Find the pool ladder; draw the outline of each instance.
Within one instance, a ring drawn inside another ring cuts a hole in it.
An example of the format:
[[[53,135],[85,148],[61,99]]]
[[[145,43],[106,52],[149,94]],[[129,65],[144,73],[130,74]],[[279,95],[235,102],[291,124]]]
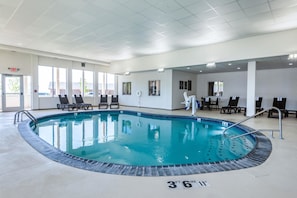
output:
[[[226,135],[226,131],[231,128],[240,124],[263,113],[269,111],[271,109],[273,109],[278,111],[279,129],[263,129],[255,130],[250,132],[235,136],[231,137],[231,139],[237,138],[251,134],[262,131],[271,131],[272,136],[273,138],[273,132],[278,130],[280,139],[285,139],[283,138],[282,129],[282,113],[279,109],[275,107],[271,107],[271,108],[264,110],[261,111],[251,116],[247,117],[247,118],[232,125],[228,127],[223,130],[223,134]]]
[[[22,111],[19,111],[15,114],[14,119],[14,124],[17,124],[15,123],[20,122],[20,118],[21,116],[21,121],[23,121],[23,115],[25,114],[35,125],[36,127],[37,120],[29,111],[25,110],[20,110]]]

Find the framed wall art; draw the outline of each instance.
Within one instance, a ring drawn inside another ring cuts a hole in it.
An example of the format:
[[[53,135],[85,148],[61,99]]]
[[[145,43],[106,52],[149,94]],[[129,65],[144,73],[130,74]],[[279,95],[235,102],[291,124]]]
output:
[[[122,87],[122,94],[125,95],[131,95],[131,82],[123,82]]]

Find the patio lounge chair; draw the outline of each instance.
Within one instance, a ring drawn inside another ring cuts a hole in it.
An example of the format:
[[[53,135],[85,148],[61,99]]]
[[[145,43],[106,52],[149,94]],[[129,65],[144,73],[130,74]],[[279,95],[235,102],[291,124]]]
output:
[[[64,110],[65,109],[69,110],[67,111],[71,110],[75,110],[76,109],[77,111],[77,105],[75,104],[70,104],[68,99],[67,95],[63,95],[65,96],[63,97],[60,95],[58,95],[59,97],[60,104],[57,104],[57,108],[60,109]]]
[[[265,109],[263,108],[262,107],[262,102],[263,98],[261,97],[257,97],[255,103],[255,113],[261,112],[261,111]],[[244,108],[244,114],[246,117],[246,108]],[[260,114],[260,115],[264,115],[262,114],[264,113]]]
[[[219,109],[219,99],[218,96],[214,102],[213,99],[210,103],[210,107],[213,108],[217,110]]]
[[[83,110],[93,109],[93,108],[92,104],[86,103],[84,103],[84,101],[81,95],[77,96],[78,95],[74,95],[74,96],[76,103],[78,109],[85,109]]]
[[[220,111],[220,113],[226,113],[231,114],[233,110],[234,113],[236,113],[241,110],[240,109],[238,106],[238,102],[240,97],[236,96],[238,97],[232,96],[234,97],[230,97],[229,100],[228,104],[227,106],[223,106]]]
[[[273,104],[272,106],[277,108],[280,109],[282,118],[284,117],[288,117],[288,110],[286,110],[286,98],[278,97],[277,99],[276,96],[273,100]],[[270,109],[268,112],[268,118],[276,117],[272,114],[277,113],[278,113],[278,111],[274,109]]]
[[[256,98],[255,107],[256,105],[255,109],[255,113],[256,113],[260,112],[264,110],[264,108],[262,108],[262,102],[263,98],[262,97],[258,97]],[[264,114],[262,113],[260,114],[258,114],[262,116]]]
[[[112,95],[111,98],[110,109],[118,109],[119,108],[118,95]]]
[[[210,108],[211,102],[211,98],[209,97],[202,97],[201,100],[201,104],[202,102],[200,109],[200,110],[204,110],[202,109],[207,108],[209,110],[211,110],[211,106]]]
[[[108,107],[108,96],[106,95],[100,95],[100,101],[98,105],[98,108],[101,109],[101,107],[105,107],[106,110]]]

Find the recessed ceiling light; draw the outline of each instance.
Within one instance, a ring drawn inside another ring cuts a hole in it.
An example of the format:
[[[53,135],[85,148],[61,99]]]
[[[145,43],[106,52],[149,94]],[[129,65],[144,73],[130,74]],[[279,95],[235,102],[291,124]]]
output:
[[[127,71],[127,72],[124,73],[124,75],[129,75],[131,73]]]
[[[242,68],[238,67],[236,68],[239,70]]]
[[[231,64],[233,63],[228,63],[229,66],[233,65]]]
[[[188,67],[186,69],[188,70],[192,68]]]
[[[289,60],[296,59],[297,59],[297,54],[290,54],[288,57]]]
[[[165,71],[164,70],[164,68],[160,68],[156,71],[161,72]]]
[[[200,70],[200,73],[202,73],[202,70]]]
[[[209,62],[211,63],[207,63],[206,67],[210,68],[214,68],[216,65],[216,63],[214,62]]]
[[[294,64],[292,63],[287,64],[291,66]]]

